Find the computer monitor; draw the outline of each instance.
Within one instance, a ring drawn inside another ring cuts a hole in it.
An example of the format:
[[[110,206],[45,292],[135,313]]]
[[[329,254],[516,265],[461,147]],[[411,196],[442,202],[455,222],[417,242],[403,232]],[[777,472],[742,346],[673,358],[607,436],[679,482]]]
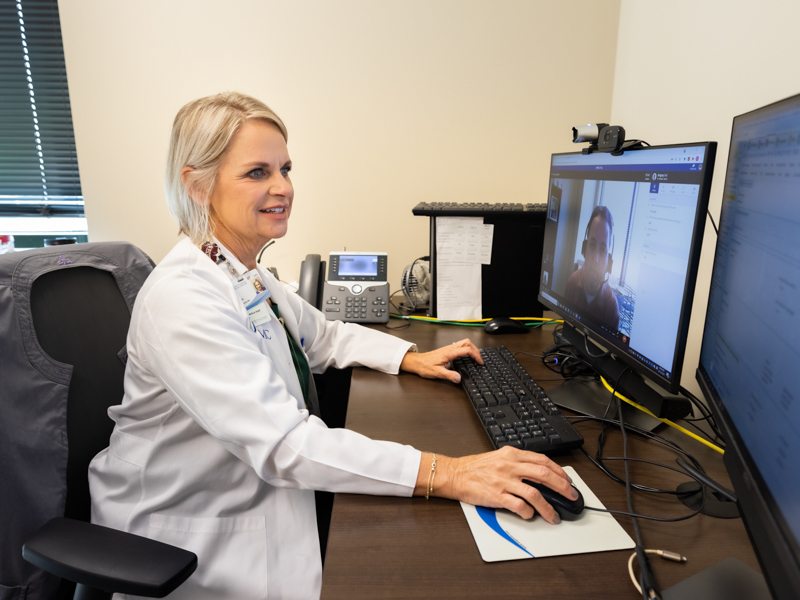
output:
[[[627,150],[621,156],[605,152],[553,154],[551,162],[548,209],[545,231],[539,301],[565,320],[563,336],[614,385],[619,380],[619,391],[646,406],[659,417],[678,418],[691,412],[688,400],[669,395],[678,392],[716,150],[715,141]],[[608,405],[610,394],[596,386],[594,400],[584,385],[576,388],[566,384],[552,390],[553,401],[595,415]],[[609,354],[604,353],[589,341],[599,343]]]
[[[697,379],[727,442],[724,460],[738,498],[740,511],[774,598],[800,598],[800,471],[797,466],[800,455],[800,230],[800,95],[742,115],[734,119],[707,313]]]

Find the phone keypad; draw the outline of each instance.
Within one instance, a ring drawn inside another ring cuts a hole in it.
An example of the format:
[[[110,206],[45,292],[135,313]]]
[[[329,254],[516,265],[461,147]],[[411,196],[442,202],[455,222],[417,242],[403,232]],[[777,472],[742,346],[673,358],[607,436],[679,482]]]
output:
[[[328,320],[341,320],[349,322],[372,323],[385,323],[389,321],[388,304],[388,296],[389,288],[388,284],[360,287],[361,294],[353,293],[352,289],[345,287],[326,284],[323,311]]]

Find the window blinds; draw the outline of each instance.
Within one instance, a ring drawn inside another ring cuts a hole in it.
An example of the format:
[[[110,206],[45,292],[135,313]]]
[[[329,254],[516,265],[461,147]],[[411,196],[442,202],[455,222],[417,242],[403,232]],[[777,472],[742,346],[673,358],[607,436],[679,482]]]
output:
[[[0,0],[0,144],[0,233],[29,234],[86,234],[86,224],[75,144],[57,0]]]

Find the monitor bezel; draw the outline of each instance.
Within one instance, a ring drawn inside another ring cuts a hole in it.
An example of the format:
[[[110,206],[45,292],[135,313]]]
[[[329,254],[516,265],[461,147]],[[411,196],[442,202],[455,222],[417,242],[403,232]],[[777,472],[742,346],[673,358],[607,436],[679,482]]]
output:
[[[695,289],[713,175],[717,143],[710,141],[650,146],[633,150],[625,150],[626,155],[632,152],[639,153],[662,149],[682,148],[704,146],[705,150],[701,180],[691,242],[678,328],[672,362],[671,378],[665,377],[645,363],[628,353],[628,351],[603,334],[598,328],[588,326],[586,321],[576,319],[543,296],[542,291],[543,280],[540,279],[538,301],[554,312],[563,320],[588,337],[597,344],[613,353],[614,357],[671,393],[679,392]],[[553,158],[558,156],[581,155],[581,151],[580,152],[554,153],[551,158],[550,172],[548,179],[548,209],[550,204],[549,191],[553,178]],[[545,238],[546,240],[548,223],[545,223]]]

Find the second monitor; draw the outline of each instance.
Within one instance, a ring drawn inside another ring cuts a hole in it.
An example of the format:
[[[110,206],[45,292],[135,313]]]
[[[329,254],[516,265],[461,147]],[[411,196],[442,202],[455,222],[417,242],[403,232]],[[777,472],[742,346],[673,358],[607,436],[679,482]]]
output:
[[[564,336],[613,384],[659,416],[675,419],[688,413],[688,402],[668,400],[663,392],[678,392],[717,143],[713,142],[625,150],[621,157],[606,153],[580,154],[556,154],[552,156],[539,300],[565,320]],[[568,394],[569,386],[564,387],[556,401],[594,415],[599,407],[572,406],[571,395],[579,401],[587,395],[584,388]],[[662,387],[662,391],[644,383],[639,374]],[[590,338],[604,347],[609,355],[589,344]]]

